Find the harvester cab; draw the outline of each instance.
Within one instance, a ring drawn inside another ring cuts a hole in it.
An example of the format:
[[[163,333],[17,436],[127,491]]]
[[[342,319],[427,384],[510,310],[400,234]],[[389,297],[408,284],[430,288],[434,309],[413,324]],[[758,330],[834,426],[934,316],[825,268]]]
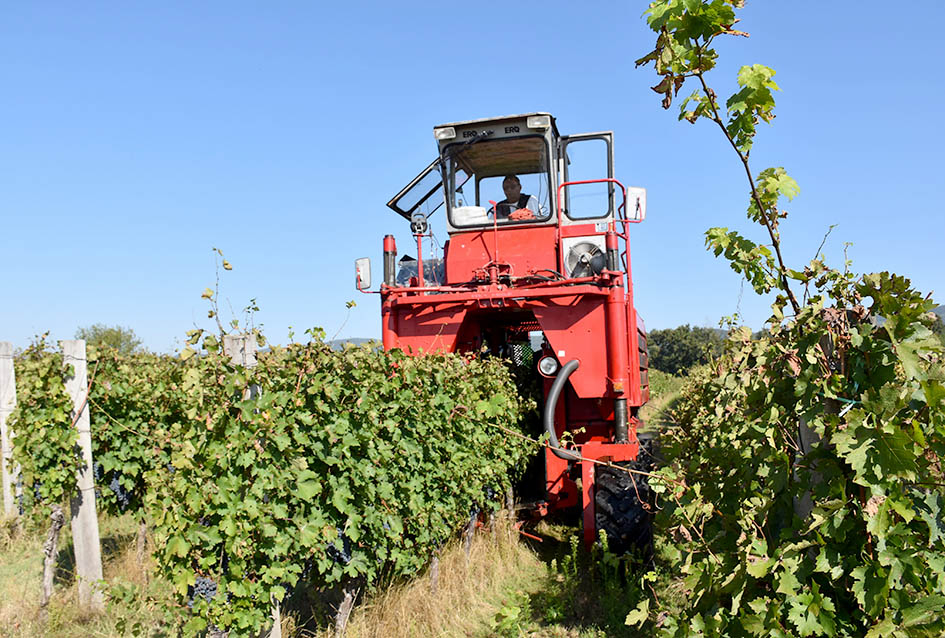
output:
[[[615,550],[650,544],[646,481],[601,462],[638,469],[646,464],[637,433],[640,423],[638,412],[649,396],[646,330],[634,307],[629,243],[631,225],[645,220],[646,196],[643,188],[627,188],[615,178],[612,132],[560,136],[553,116],[543,112],[504,117],[452,123],[434,127],[438,157],[387,204],[410,223],[418,257],[398,260],[394,236],[384,237],[384,273],[381,288],[383,347],[418,354],[432,351],[485,352],[510,358],[514,364],[527,367],[540,380],[543,404],[542,426],[549,440],[544,456],[544,496],[533,507],[537,516],[576,506],[583,509],[584,539],[589,545],[605,530]],[[449,240],[444,243],[442,259],[423,259],[423,240],[431,235],[428,219],[442,208]],[[370,286],[370,263],[364,258],[357,263],[357,287],[363,291]],[[567,431],[570,443],[564,447],[558,440]]]

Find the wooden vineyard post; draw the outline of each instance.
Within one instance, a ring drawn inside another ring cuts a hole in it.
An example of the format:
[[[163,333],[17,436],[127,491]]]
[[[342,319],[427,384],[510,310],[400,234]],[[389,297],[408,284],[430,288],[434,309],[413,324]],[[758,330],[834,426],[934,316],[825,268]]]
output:
[[[336,613],[335,622],[335,638],[343,638],[346,634],[347,624],[359,591],[351,581],[341,587],[342,598]]]
[[[257,344],[255,335],[250,334],[246,335],[224,335],[224,354],[229,357],[233,365],[249,368],[255,367],[257,361],[256,356]],[[280,601],[272,600],[272,612],[273,626],[269,633],[267,638],[282,638],[281,629],[281,622]],[[259,384],[251,384],[244,392],[244,399],[252,399],[259,395],[260,389]]]
[[[506,506],[508,522],[507,527],[508,540],[511,542],[514,529],[514,524],[516,519],[515,506],[515,498],[513,489],[510,485],[506,493]]]
[[[65,518],[61,506],[57,503],[51,507],[50,527],[47,539],[43,546],[44,562],[42,585],[42,595],[40,605],[40,618],[44,625],[48,618],[48,605],[53,593],[56,561],[58,554],[58,543],[61,530],[65,523]]]
[[[14,488],[18,473],[12,462],[12,445],[13,433],[10,426],[9,419],[16,403],[16,393],[12,342],[0,342],[0,477],[2,477],[2,490],[3,512],[6,517],[14,517],[18,513],[14,496]]]
[[[77,494],[71,499],[71,526],[75,550],[76,572],[80,606],[95,611],[104,611],[103,593],[99,584],[103,577],[99,531],[95,501],[90,421],[88,403],[89,388],[87,374],[86,345],[84,340],[66,340],[61,342],[65,365],[67,369],[66,389],[73,402],[72,417],[78,432],[78,442],[82,458],[82,464],[77,474]]]
[[[478,512],[471,514],[464,529],[463,535],[463,545],[465,556],[467,567],[470,559],[471,546],[474,535],[475,535],[476,525],[478,521]]]
[[[232,364],[247,368],[254,368],[257,362],[256,358],[257,344],[255,335],[250,334],[248,335],[224,335],[224,355],[230,357]],[[259,392],[259,388],[258,384],[252,384],[244,393],[244,398],[248,399],[255,398]]]
[[[438,555],[434,554],[431,560],[430,568],[429,572],[430,576],[430,593],[435,596],[438,590],[439,570],[439,562]]]

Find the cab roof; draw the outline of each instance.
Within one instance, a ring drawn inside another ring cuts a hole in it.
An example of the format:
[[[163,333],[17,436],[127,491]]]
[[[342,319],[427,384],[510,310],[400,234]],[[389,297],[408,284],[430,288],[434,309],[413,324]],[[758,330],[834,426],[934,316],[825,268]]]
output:
[[[530,116],[543,115],[550,117],[552,127],[555,137],[559,136],[555,118],[549,112],[528,112],[530,113],[508,115],[504,116],[488,118],[484,118],[440,124],[434,127],[434,129],[451,126],[454,127],[462,127],[470,125],[477,125],[491,123],[499,123],[524,119]]]

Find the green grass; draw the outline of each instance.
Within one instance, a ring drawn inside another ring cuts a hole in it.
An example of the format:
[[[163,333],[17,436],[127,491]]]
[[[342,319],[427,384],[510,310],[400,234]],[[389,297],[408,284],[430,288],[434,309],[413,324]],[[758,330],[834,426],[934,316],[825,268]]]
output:
[[[681,609],[683,600],[681,582],[669,573],[659,544],[654,562],[644,568],[631,557],[618,557],[598,547],[589,554],[581,547],[579,529],[572,526],[542,523],[535,530],[543,543],[530,543],[541,566],[541,577],[533,580],[525,587],[510,587],[489,626],[477,636],[531,637],[548,636],[566,638],[641,637],[654,635],[659,618],[655,613],[641,626],[627,626],[626,619],[629,612],[651,594],[656,594],[664,609]]]
[[[647,404],[643,406],[640,413],[645,425],[644,430],[649,431],[658,430],[663,426],[672,424],[670,411],[674,402],[687,382],[687,377],[675,376],[652,368],[649,372],[650,398]]]
[[[24,519],[18,529],[8,520],[3,523],[0,534],[0,634],[5,638],[45,636],[61,638],[139,636],[166,636],[160,603],[171,598],[171,590],[167,583],[159,579],[148,579],[147,574],[152,565],[149,557],[142,566],[138,562],[135,549],[136,523],[130,516],[117,518],[100,517],[100,525],[107,610],[101,614],[88,613],[79,608],[72,564],[73,548],[69,525],[64,526],[59,540],[57,570],[53,595],[48,608],[48,618],[43,622],[40,617],[40,604],[42,585],[42,546],[47,534],[45,519]]]

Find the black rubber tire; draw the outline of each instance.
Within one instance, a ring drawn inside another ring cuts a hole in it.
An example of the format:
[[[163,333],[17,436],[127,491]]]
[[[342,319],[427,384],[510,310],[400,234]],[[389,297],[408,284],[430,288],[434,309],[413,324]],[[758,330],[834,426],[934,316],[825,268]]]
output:
[[[603,466],[597,466],[595,481],[595,522],[598,535],[603,531],[607,536],[609,552],[620,555],[633,552],[648,562],[653,554],[653,495],[650,489],[647,477]],[[628,468],[643,471],[651,471],[654,466],[654,439],[640,436],[641,449],[638,460],[617,464]]]

